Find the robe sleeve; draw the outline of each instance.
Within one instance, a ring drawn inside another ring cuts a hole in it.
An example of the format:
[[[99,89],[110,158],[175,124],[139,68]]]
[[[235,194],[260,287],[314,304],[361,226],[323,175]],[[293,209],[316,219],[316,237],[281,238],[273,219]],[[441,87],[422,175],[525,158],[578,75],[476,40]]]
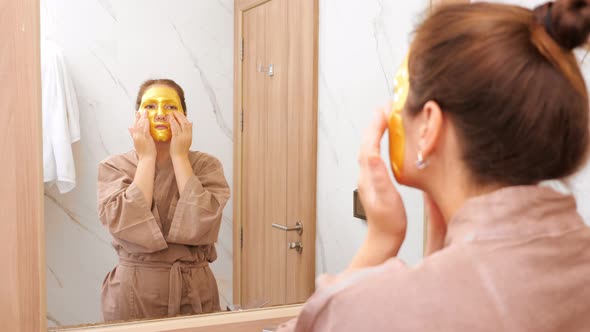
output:
[[[98,205],[99,219],[121,246],[130,253],[151,253],[162,250],[168,247],[159,224],[150,209],[151,204],[147,203],[141,190],[135,185],[131,176],[113,162],[106,161],[99,164],[98,177]]]
[[[230,189],[225,178],[221,163],[216,159],[212,157],[208,157],[189,180],[186,184],[177,204],[172,221],[169,233],[167,235],[166,239],[168,243],[172,243],[188,245],[205,245],[214,244],[217,240],[221,222],[223,209],[230,196]]]

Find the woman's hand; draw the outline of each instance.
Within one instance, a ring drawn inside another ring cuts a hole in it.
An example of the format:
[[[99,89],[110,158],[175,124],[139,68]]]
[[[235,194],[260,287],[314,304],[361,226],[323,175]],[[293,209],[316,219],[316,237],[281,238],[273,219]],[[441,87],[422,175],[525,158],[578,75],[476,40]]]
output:
[[[383,108],[377,112],[375,119],[366,132],[364,136],[359,157],[360,168],[359,185],[359,193],[360,199],[367,216],[368,228],[368,234],[364,244],[352,261],[350,268],[358,268],[377,265],[396,255],[405,237],[407,221],[405,210],[402,200],[389,175],[388,169],[380,154],[380,141],[387,127],[387,120]]]
[[[172,138],[170,148],[170,154],[173,164],[178,191],[181,196],[184,191],[185,186],[191,176],[194,176],[193,170],[189,160],[189,150],[192,143],[192,123],[189,122],[183,113],[175,111],[168,115],[172,133]]]
[[[188,158],[188,154],[192,143],[192,123],[190,123],[182,112],[175,111],[168,115],[172,133],[172,136],[170,148],[170,155],[173,160],[179,158]]]
[[[380,143],[387,127],[387,121],[386,116],[382,109],[376,113],[375,119],[365,133],[362,144],[359,159],[360,166],[359,187],[359,195],[367,216],[369,231],[369,235],[372,235],[399,240],[399,246],[405,237],[407,220],[404,206],[399,193],[394,186],[386,165],[380,154]]]
[[[437,205],[428,194],[424,193],[424,203],[426,208],[428,221],[427,226],[427,234],[425,250],[425,256],[428,256],[441,249],[444,247],[444,243],[447,231],[447,225],[441,212]]]
[[[135,115],[135,121],[133,127],[129,128],[129,131],[133,140],[135,150],[138,156],[139,160],[151,160],[155,161],[157,153],[155,143],[150,133],[150,125],[149,121],[147,117],[147,111],[137,111]]]

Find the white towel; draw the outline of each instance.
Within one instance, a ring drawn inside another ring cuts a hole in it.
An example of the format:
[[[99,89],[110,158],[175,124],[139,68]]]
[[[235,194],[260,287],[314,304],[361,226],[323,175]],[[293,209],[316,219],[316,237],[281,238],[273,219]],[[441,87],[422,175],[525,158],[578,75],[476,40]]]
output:
[[[75,165],[72,150],[72,144],[80,139],[79,112],[76,94],[71,80],[66,68],[62,52],[59,46],[48,40],[43,40],[41,47],[42,93],[43,141],[44,182],[49,185],[55,183],[62,194],[71,191],[76,185]]]

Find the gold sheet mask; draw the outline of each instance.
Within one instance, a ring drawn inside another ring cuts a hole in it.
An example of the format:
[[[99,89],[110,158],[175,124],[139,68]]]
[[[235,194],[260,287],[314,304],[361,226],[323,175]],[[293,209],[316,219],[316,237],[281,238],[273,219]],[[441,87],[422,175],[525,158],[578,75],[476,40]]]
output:
[[[184,112],[180,99],[176,91],[170,87],[162,85],[157,85],[150,88],[143,94],[140,107],[140,111],[147,111],[148,118],[150,123],[150,133],[154,140],[158,142],[166,142],[170,140],[172,136],[169,122],[167,120],[167,115],[175,111],[179,111]]]
[[[394,175],[398,181],[402,178],[403,170],[405,138],[403,124],[402,113],[408,97],[409,89],[408,54],[399,68],[394,79],[394,90],[392,106],[388,121],[389,143],[389,151],[391,164]]]

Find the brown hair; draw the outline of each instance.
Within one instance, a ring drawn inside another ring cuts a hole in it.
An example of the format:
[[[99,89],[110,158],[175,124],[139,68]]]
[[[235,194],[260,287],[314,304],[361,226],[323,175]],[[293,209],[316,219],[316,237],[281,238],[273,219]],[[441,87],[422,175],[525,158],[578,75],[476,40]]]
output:
[[[586,1],[560,0],[551,8],[547,5],[539,7],[533,11],[516,6],[482,3],[443,6],[429,17],[418,27],[413,41],[409,60],[410,92],[406,107],[409,114],[417,114],[428,100],[435,100],[455,125],[461,142],[462,158],[476,181],[481,184],[496,183],[511,185],[534,184],[547,179],[560,178],[573,174],[585,161],[589,143],[589,116],[588,96],[583,78],[571,49],[584,43],[590,29],[590,11]],[[552,38],[545,28],[548,22],[557,37]]]
[[[187,111],[185,99],[184,92],[181,86],[174,81],[169,79],[151,79],[153,80],[148,80],[142,83],[139,89],[136,99],[136,110],[139,110],[141,103],[142,98],[145,92],[151,87],[155,85],[164,85],[174,89],[177,93],[181,102],[181,104],[185,114],[187,113]]]

